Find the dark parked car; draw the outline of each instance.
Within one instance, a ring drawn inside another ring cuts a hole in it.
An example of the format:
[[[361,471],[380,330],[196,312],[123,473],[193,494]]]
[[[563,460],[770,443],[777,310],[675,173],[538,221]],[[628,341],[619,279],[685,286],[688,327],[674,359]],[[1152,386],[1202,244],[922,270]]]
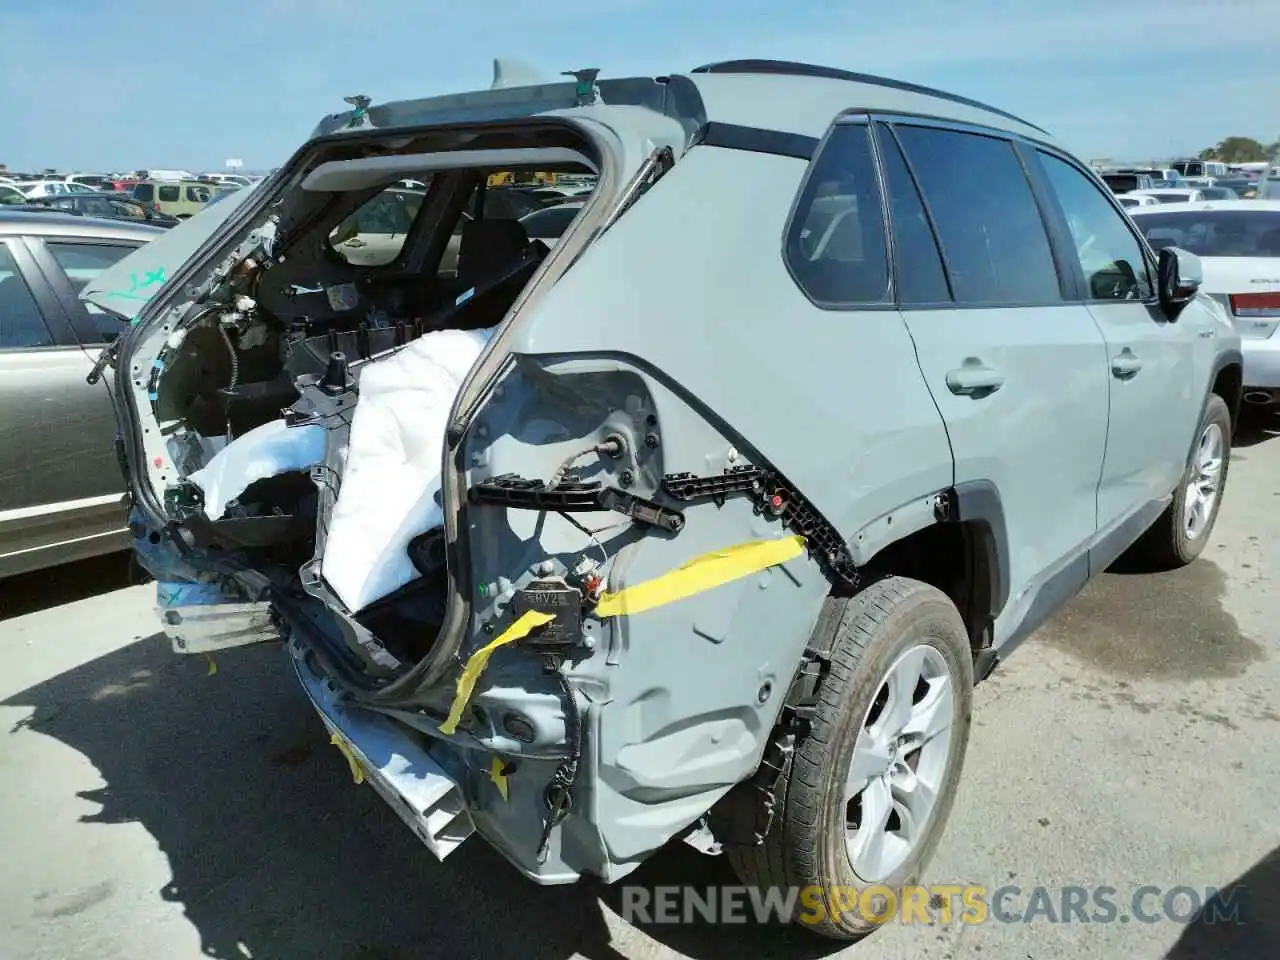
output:
[[[107,193],[92,194],[72,194],[27,200],[28,206],[40,206],[78,215],[146,223],[159,227],[171,227],[180,222],[177,218],[160,213],[152,205],[124,196],[113,196]]]
[[[1109,172],[1101,174],[1102,179],[1117,195],[1140,189],[1151,189],[1154,183],[1153,178],[1146,174]]]
[[[115,338],[125,326],[124,320],[79,301],[76,294],[91,278],[164,231],[157,227],[60,213],[56,211],[26,212],[0,208],[0,578],[128,547],[124,487],[112,440],[117,429],[105,385],[90,386],[85,380],[103,346]],[[121,299],[124,314],[132,313],[128,299]],[[159,278],[138,277],[139,286]]]

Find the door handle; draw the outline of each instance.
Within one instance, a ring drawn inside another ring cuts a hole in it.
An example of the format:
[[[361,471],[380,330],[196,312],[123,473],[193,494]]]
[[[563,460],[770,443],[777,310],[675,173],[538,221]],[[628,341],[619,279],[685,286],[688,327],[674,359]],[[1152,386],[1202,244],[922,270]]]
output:
[[[1142,368],[1142,361],[1127,348],[1112,359],[1111,366],[1113,375],[1121,379],[1129,379],[1136,375]]]
[[[969,396],[977,399],[988,396],[1001,388],[1004,383],[1004,375],[997,370],[986,365],[975,358],[967,358],[961,366],[948,372],[945,379],[948,389],[954,394],[960,396]]]

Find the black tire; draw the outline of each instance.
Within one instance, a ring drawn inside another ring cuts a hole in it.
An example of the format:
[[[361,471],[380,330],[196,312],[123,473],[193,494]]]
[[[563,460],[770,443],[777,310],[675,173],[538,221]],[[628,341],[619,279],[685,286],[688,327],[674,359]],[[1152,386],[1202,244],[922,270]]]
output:
[[[933,854],[951,809],[967,745],[972,701],[973,667],[969,639],[959,612],[945,594],[930,585],[906,578],[890,577],[873,584],[851,599],[827,601],[844,607],[834,616],[822,616],[816,631],[830,636],[815,636],[815,649],[831,649],[830,668],[822,682],[808,734],[797,743],[784,802],[763,846],[729,848],[728,856],[741,881],[756,887],[819,888],[830,898],[833,892],[882,884],[895,891],[916,882]],[[903,652],[921,643],[934,647],[941,655],[951,679],[953,705],[950,732],[950,750],[934,806],[916,844],[903,862],[886,878],[862,878],[855,873],[846,849],[846,804],[843,794],[854,743],[882,686],[887,672]],[[849,940],[864,936],[877,926],[854,910],[816,910],[801,900],[792,919],[825,936]]]
[[[1172,502],[1154,523],[1121,557],[1121,564],[1127,568],[1155,571],[1167,571],[1187,565],[1199,556],[1211,536],[1226,487],[1231,452],[1232,426],[1229,408],[1220,396],[1211,393],[1196,432],[1184,471],[1175,490]],[[1188,487],[1195,468],[1195,459],[1200,440],[1210,426],[1216,424],[1221,432],[1223,448],[1217,495],[1206,524],[1197,537],[1190,538],[1183,522]]]

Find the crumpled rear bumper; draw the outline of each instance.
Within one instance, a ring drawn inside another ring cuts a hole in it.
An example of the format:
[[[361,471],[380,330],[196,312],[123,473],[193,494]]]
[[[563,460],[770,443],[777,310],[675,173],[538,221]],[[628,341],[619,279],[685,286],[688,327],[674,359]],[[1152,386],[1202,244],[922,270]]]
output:
[[[323,721],[333,743],[347,758],[356,784],[369,783],[437,858],[443,860],[475,831],[461,790],[442,766],[418,743],[403,725],[345,700],[335,683],[322,677],[311,667],[305,648],[295,641],[289,644],[290,656],[300,684]]]

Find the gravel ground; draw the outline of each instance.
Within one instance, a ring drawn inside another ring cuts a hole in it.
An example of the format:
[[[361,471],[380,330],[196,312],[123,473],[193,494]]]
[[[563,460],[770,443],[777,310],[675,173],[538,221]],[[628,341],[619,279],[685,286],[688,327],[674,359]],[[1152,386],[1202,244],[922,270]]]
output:
[[[1113,886],[1120,911],[1111,923],[890,924],[860,944],[843,947],[789,927],[627,924],[618,916],[619,892],[530,886],[480,842],[469,843],[442,865],[434,861],[371,790],[356,789],[293,682],[279,649],[254,648],[221,657],[212,675],[205,660],[173,657],[156,631],[150,586],[128,586],[126,564],[118,556],[0,584],[0,845],[8,866],[0,876],[0,956],[32,960],[238,958],[402,960],[443,956],[487,958],[818,958],[1146,958],[1262,960],[1280,944],[1280,650],[1275,570],[1280,548],[1280,424],[1237,449],[1215,538],[1202,561],[1161,576],[1103,575],[977,690],[974,727],[959,799],[927,881],[1021,887],[1007,905],[1020,914],[1033,887]],[[1129,896],[1144,886],[1244,889],[1242,924],[1128,921]],[[647,885],[733,883],[726,864],[677,845],[645,864],[634,880]]]

